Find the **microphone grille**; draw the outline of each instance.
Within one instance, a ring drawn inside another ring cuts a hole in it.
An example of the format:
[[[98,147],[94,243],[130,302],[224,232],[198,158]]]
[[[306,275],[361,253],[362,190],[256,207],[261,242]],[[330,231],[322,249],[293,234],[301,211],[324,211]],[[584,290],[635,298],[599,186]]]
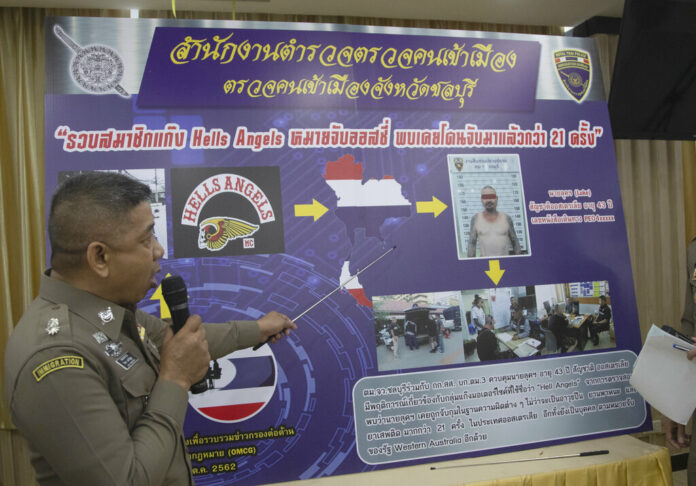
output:
[[[162,285],[162,295],[170,308],[174,305],[184,303],[187,301],[187,295],[186,286],[182,277],[178,275],[171,275],[162,280],[161,287]]]

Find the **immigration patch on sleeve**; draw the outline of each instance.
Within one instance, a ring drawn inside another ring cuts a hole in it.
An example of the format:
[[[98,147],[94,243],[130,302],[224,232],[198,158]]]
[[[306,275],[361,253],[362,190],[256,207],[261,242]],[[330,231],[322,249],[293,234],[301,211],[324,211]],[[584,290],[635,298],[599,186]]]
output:
[[[281,253],[285,252],[279,167],[215,167],[211,168],[176,168],[171,170],[173,215],[174,251],[176,258],[189,257],[213,257],[258,254]]]
[[[77,368],[84,369],[84,359],[79,356],[66,355],[54,358],[43,363],[36,367],[32,373],[38,383],[46,376],[52,372],[67,368]]]

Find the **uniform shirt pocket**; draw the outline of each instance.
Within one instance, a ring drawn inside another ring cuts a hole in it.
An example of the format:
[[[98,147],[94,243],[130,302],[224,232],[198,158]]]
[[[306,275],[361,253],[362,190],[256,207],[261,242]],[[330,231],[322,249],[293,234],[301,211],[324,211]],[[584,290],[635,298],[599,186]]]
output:
[[[125,419],[128,425],[129,430],[132,431],[139,417],[143,414],[148,402],[151,391],[155,383],[157,376],[153,369],[148,366],[144,363],[139,363],[141,366],[136,366],[130,370],[121,377],[121,385],[125,393],[126,403],[126,415]]]

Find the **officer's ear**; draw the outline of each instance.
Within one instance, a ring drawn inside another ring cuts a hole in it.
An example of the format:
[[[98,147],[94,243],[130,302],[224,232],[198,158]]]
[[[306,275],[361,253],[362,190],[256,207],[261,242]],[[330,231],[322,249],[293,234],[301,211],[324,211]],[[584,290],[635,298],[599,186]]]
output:
[[[111,249],[105,243],[98,241],[93,241],[88,246],[86,252],[86,258],[89,269],[101,278],[107,278],[109,275],[109,264],[111,260]]]

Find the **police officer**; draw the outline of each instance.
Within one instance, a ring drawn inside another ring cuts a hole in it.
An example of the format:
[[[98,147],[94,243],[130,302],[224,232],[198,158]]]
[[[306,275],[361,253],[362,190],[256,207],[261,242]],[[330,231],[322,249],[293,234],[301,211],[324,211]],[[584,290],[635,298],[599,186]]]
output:
[[[204,377],[210,360],[266,340],[273,342],[297,327],[286,317],[274,311],[258,320],[202,325],[200,317],[193,314],[175,336],[167,323],[137,309],[136,304],[155,286],[163,249],[154,236],[154,221],[149,202],[150,188],[126,175],[93,172],[69,178],[53,195],[48,226],[52,251],[51,268],[42,276],[39,295],[28,307],[7,344],[5,370],[5,393],[14,424],[28,441],[37,478],[41,485],[194,485],[182,430],[190,386]]]
[[[688,244],[687,255],[686,275],[687,279],[684,309],[681,319],[681,324],[682,332],[689,336],[696,336],[696,237]],[[667,440],[671,445],[678,449],[691,445],[688,457],[688,462],[687,469],[689,486],[696,486],[696,441],[691,441],[689,436],[686,435],[683,425],[678,424],[663,416],[663,430],[665,431]],[[696,356],[696,351],[688,351],[687,358],[691,360]]]

